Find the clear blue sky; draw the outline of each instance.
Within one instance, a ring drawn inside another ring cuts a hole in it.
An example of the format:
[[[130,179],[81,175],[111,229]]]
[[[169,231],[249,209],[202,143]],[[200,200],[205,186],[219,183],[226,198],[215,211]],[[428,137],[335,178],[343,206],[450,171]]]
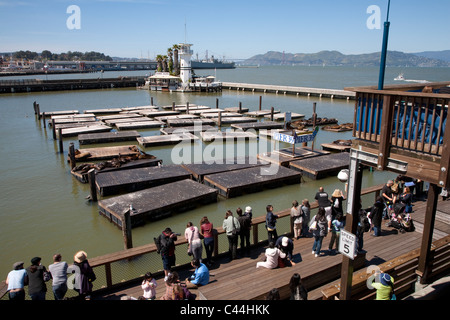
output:
[[[166,54],[168,46],[186,41],[193,44],[192,49],[203,59],[206,50],[219,58],[246,58],[269,51],[284,51],[288,53],[312,53],[324,50],[337,50],[346,54],[380,52],[388,0],[240,0],[59,0],[0,0],[0,52],[23,50],[37,51],[48,50],[58,53],[70,51],[99,51],[111,56],[153,58],[158,54]],[[450,50],[450,0],[391,0],[389,50],[412,52],[443,50]],[[80,9],[80,29],[69,30],[66,23],[71,14],[65,12],[70,5],[77,5]],[[370,5],[377,5],[381,10],[381,29],[369,29],[366,22],[373,15],[366,12]]]

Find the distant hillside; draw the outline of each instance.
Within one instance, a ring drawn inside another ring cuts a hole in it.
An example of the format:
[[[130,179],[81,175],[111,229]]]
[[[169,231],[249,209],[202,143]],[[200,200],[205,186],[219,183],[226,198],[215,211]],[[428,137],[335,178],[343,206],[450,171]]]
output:
[[[296,54],[273,51],[266,52],[268,53],[256,55],[244,61],[242,64],[247,65],[316,65],[339,66],[379,66],[380,60],[380,52],[375,53],[352,55],[346,55],[336,51],[323,51],[311,54],[299,53]],[[406,66],[413,67],[450,67],[450,61],[446,61],[396,51],[388,51],[387,60],[387,66],[395,66],[402,67]]]
[[[445,50],[443,51],[427,51],[423,52],[413,53],[415,55],[424,57],[432,59],[437,59],[445,61],[450,62],[450,50]]]

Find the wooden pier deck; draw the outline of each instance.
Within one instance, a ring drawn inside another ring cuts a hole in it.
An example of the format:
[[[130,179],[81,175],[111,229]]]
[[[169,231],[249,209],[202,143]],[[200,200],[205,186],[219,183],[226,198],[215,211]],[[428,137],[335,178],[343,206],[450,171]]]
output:
[[[196,126],[205,125],[215,125],[215,121],[211,119],[197,118],[193,118],[189,119],[171,119],[167,120],[167,125],[170,127],[180,127],[193,126],[198,125]]]
[[[356,94],[349,91],[332,89],[316,88],[303,87],[285,86],[270,85],[258,84],[238,83],[230,82],[223,82],[222,85],[223,89],[243,91],[260,92],[266,93],[285,94],[289,94],[305,96],[316,96],[320,98],[330,98],[345,99],[349,100],[351,99],[355,100]]]
[[[266,188],[274,188],[282,186],[286,184],[293,184],[301,182],[302,173],[280,166],[275,168],[268,166],[261,166],[238,170],[207,175],[204,178],[204,184],[219,189],[219,194],[227,198],[239,196],[245,193],[251,193],[260,191]]]
[[[199,205],[211,203],[217,201],[217,190],[214,189],[189,179],[179,181],[170,183],[110,198],[98,201],[99,213],[121,228],[124,214],[129,208],[130,204],[136,210],[131,215],[131,223],[133,227],[143,224],[148,220],[154,220],[174,214],[180,213],[194,208]]]
[[[270,111],[272,110],[258,110],[256,111],[251,111],[244,113],[244,115],[252,117],[264,117],[268,115],[270,116],[272,112]],[[280,113],[280,110],[274,110],[274,115]]]
[[[268,292],[273,288],[279,288],[282,300],[289,299],[288,285],[292,274],[299,273],[308,292],[308,300],[322,300],[322,291],[340,279],[340,274],[334,267],[342,263],[342,255],[327,251],[331,237],[329,235],[323,239],[322,250],[322,255],[316,258],[310,253],[314,239],[310,237],[294,239],[293,259],[296,265],[283,268],[270,269],[256,268],[256,263],[264,258],[265,242],[253,247],[249,256],[238,253],[238,259],[230,260],[226,255],[216,256],[214,265],[210,269],[211,276],[209,284],[191,291],[196,294],[198,300],[264,300]],[[425,214],[426,201],[415,201],[414,206],[413,217],[416,228],[415,232],[400,234],[396,229],[387,227],[382,223],[382,236],[378,237],[371,236],[372,232],[364,232],[364,247],[365,255],[357,257],[362,259],[357,261],[355,270],[372,265],[378,265],[396,258],[413,250],[420,248],[422,236],[421,232]],[[433,234],[433,240],[438,240],[450,233],[450,200],[444,201],[440,199],[438,203],[435,228]],[[101,300],[118,300],[123,296],[128,295],[136,298],[142,295],[141,282],[140,278],[129,284],[110,291],[104,292],[94,298]],[[156,279],[158,286],[156,290],[157,300],[165,293],[164,276],[158,275]],[[182,280],[193,274],[193,267],[186,266],[177,270]],[[264,221],[265,215],[252,218],[255,223]],[[290,208],[276,213],[289,215]],[[327,273],[326,268],[332,268]],[[218,226],[217,230],[223,230]]]
[[[191,179],[191,173],[179,165],[166,165],[161,167],[157,166],[105,172],[98,172],[96,176],[96,186],[98,193],[102,196],[106,196],[115,195],[121,193],[132,192],[177,181],[187,179]]]
[[[293,161],[289,163],[289,168],[300,171],[303,175],[313,179],[320,179],[325,177],[331,174],[337,174],[340,170],[344,169],[348,169],[350,162],[350,154],[347,152],[340,153],[335,153],[299,160]]]
[[[138,131],[133,131],[119,132],[115,131],[113,132],[98,133],[82,134],[78,134],[78,140],[80,145],[90,144],[103,143],[108,143],[126,141],[132,141],[141,136]]]
[[[182,164],[183,167],[191,173],[193,177],[196,181],[203,182],[203,180],[206,175],[223,172],[227,172],[237,170],[253,167],[257,167],[269,164],[254,157],[244,157],[242,158],[226,159],[221,163],[209,163],[205,162],[201,163],[186,164]]]
[[[290,162],[298,160],[307,158],[320,156],[323,155],[328,154],[331,152],[320,150],[312,150],[311,147],[295,147],[295,151],[293,154],[292,146],[291,148],[287,148],[261,154],[257,155],[259,159],[272,163],[274,163],[285,167],[289,167]]]
[[[178,133],[167,135],[150,136],[137,138],[138,144],[145,148],[149,147],[176,144],[182,142],[192,142],[199,139],[198,137],[188,132],[185,132],[180,134]]]
[[[286,113],[284,112],[282,113],[277,113],[273,115],[273,120],[276,121],[284,121]],[[305,115],[303,114],[295,113],[291,113],[291,119],[294,120],[301,119],[305,117]],[[264,116],[265,119],[270,119],[271,117],[270,113],[269,115]]]
[[[244,113],[249,111],[249,108],[240,107],[242,108],[236,107],[228,107],[223,109],[227,112],[233,112]]]
[[[225,117],[221,118],[221,124],[229,124],[244,123],[255,122],[259,121],[255,118],[251,117],[246,117],[242,116],[244,117]],[[219,118],[213,118],[214,121],[217,125],[219,121]]]
[[[200,116],[206,118],[218,118],[220,113],[221,117],[243,117],[243,114],[235,112],[207,112],[205,113],[201,113]]]
[[[274,129],[283,129],[284,127],[283,123],[281,123],[273,121],[264,121],[262,122],[252,122],[246,123],[232,124],[231,127],[236,129],[240,129],[245,131],[251,129],[256,130],[260,130],[267,129],[265,130]]]

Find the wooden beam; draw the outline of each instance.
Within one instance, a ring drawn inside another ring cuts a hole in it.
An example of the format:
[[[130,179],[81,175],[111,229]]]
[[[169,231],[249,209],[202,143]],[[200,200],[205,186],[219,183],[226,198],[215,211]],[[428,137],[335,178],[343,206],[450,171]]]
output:
[[[430,183],[428,191],[427,202],[424,225],[423,229],[422,242],[420,252],[419,263],[417,273],[421,278],[419,283],[426,283],[428,277],[432,270],[431,269],[432,260],[431,247],[433,236],[433,232],[435,221],[436,214],[437,204],[439,193],[439,187],[435,184]]]
[[[386,168],[388,156],[389,156],[389,151],[391,143],[392,133],[392,127],[393,123],[392,120],[394,112],[395,97],[393,96],[385,95],[383,101],[383,106],[382,123],[385,124],[381,126],[380,138],[380,142],[378,156],[378,165],[377,170],[383,170]]]
[[[446,126],[443,138],[442,151],[441,159],[440,164],[439,176],[440,186],[445,187],[443,186],[448,187],[450,184],[450,176],[449,172],[450,168],[450,125]]]
[[[361,207],[361,191],[362,177],[363,173],[360,162],[357,158],[352,156],[350,159],[350,163],[349,184],[347,209],[346,224],[345,230],[355,235],[359,218],[359,211]],[[341,285],[340,300],[349,300],[351,296],[351,292],[354,266],[354,261],[347,256],[343,255],[341,274]]]

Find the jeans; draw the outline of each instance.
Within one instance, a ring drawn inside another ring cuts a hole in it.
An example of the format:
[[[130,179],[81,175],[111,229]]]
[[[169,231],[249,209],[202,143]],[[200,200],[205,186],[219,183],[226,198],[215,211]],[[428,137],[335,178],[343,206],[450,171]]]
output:
[[[57,300],[63,300],[68,288],[66,283],[61,283],[63,284],[60,284],[52,286],[52,290],[54,295],[54,299]]]
[[[240,233],[240,243],[241,251],[244,252],[244,251],[248,253],[250,252],[250,232]]]
[[[237,235],[227,235],[228,240],[229,244],[229,252],[231,260],[236,259],[236,255],[238,238]]]
[[[35,301],[33,300],[46,300],[46,292],[43,292],[41,291],[36,293],[30,294],[29,293],[31,300]]]
[[[381,227],[373,226],[374,234],[374,236],[381,236]]]
[[[314,236],[314,241],[312,251],[316,252],[314,253],[318,255],[320,254],[320,252],[321,248],[323,239],[325,237],[321,236]]]
[[[329,245],[329,250],[331,251],[333,247],[335,241],[336,243],[336,250],[339,250],[339,240],[340,232],[332,231],[331,234],[331,239]]]
[[[20,291],[9,292],[9,300],[18,301],[26,300],[25,299],[25,292],[24,290],[20,290]]]
[[[202,250],[203,248],[201,240],[196,240],[191,243],[191,247],[193,255],[193,258],[197,260],[202,261]]]
[[[269,243],[272,242],[275,244],[275,243],[278,238],[277,231],[274,227],[273,231],[269,231],[268,229],[268,241]]]
[[[214,250],[214,238],[212,237],[205,237],[204,240],[204,245],[206,253],[207,259],[208,262],[211,263],[212,254]]]

